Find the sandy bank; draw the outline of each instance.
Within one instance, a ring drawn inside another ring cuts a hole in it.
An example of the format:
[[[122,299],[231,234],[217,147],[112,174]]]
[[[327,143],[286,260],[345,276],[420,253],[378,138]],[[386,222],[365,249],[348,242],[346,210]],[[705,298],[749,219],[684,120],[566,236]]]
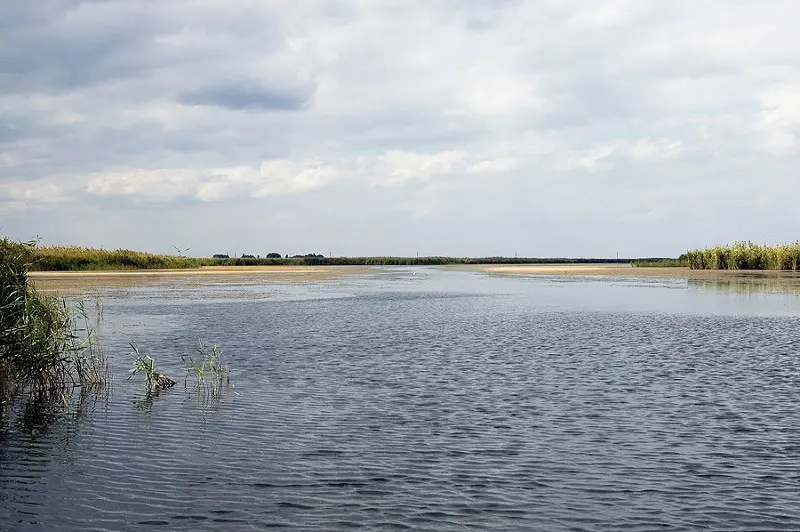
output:
[[[133,270],[106,270],[55,272],[32,272],[30,276],[38,290],[72,293],[98,288],[130,287],[157,284],[201,284],[205,283],[254,284],[266,282],[287,283],[301,283],[334,279],[347,275],[361,274],[369,271],[368,267],[354,266],[212,266],[193,269]]]
[[[588,265],[490,265],[470,267],[480,271],[501,274],[566,276],[604,276],[650,278],[716,279],[743,280],[775,279],[790,282],[800,282],[800,278],[797,273],[771,270],[692,270],[688,268],[664,267],[635,267],[628,265],[586,264]]]
[[[72,278],[95,277],[140,276],[182,276],[205,275],[230,275],[253,274],[309,274],[330,273],[344,269],[349,267],[285,266],[209,266],[193,269],[152,269],[130,270],[104,270],[32,272],[31,277],[36,278]]]

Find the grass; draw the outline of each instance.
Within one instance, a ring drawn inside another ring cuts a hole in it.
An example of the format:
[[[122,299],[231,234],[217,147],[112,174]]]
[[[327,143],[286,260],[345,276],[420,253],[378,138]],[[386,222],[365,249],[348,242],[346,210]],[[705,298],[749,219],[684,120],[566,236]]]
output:
[[[196,357],[188,355],[182,357],[186,371],[185,386],[187,388],[189,379],[193,380],[195,389],[204,392],[207,396],[220,397],[225,386],[231,386],[228,366],[222,362],[222,352],[216,344],[209,346],[200,341],[195,347]]]
[[[188,388],[191,380],[194,389],[202,393],[207,398],[220,398],[226,385],[232,387],[229,376],[229,369],[222,359],[222,350],[216,345],[209,346],[200,341],[194,348],[196,355],[185,355],[181,357],[186,371],[184,382],[185,388]],[[140,373],[144,376],[148,396],[153,395],[164,389],[174,386],[177,383],[155,368],[155,361],[151,356],[142,354],[139,348],[135,343],[131,343],[132,353],[135,357],[129,379]]]
[[[108,250],[78,247],[37,247],[31,248],[31,257],[34,269],[42,271],[73,271],[96,270],[174,269],[197,268],[206,265],[216,264],[213,259],[200,259],[182,256],[154,254],[122,249],[116,250]]]
[[[81,413],[84,402],[91,396],[100,397],[96,392],[107,391],[111,375],[108,358],[100,346],[98,331],[103,311],[98,299],[94,310],[95,322],[82,301],[70,305],[63,299],[38,292],[30,282],[29,271],[43,257],[50,257],[49,265],[61,264],[56,259],[67,255],[52,252],[55,248],[37,248],[34,242],[18,243],[0,237],[0,421],[7,421],[18,412],[24,425],[37,426],[66,412]],[[188,378],[192,376],[198,389],[204,389],[209,396],[219,397],[225,385],[230,385],[228,368],[222,361],[221,350],[215,345],[209,347],[201,343],[195,348],[199,356],[184,358]],[[131,344],[135,358],[130,377],[141,374],[144,378],[149,397],[177,383],[157,369],[151,356],[142,354],[136,344]],[[119,263],[148,267],[147,254],[121,252],[107,252],[105,265]],[[81,259],[79,253],[75,256],[83,266],[101,264]],[[154,262],[160,267],[176,267],[177,262]],[[141,258],[144,262],[126,262],[125,256]],[[79,248],[56,248],[72,252]],[[192,261],[182,257],[171,258]]]
[[[685,255],[689,267],[693,269],[742,270],[778,270],[797,271],[800,264],[800,241],[793,244],[772,246],[755,244],[751,242],[738,242],[730,246],[718,246],[690,251]]]
[[[6,404],[15,394],[24,393],[65,397],[76,387],[87,388],[104,384],[107,380],[109,371],[107,358],[100,349],[97,337],[97,326],[92,324],[82,303],[71,307],[64,300],[37,292],[30,282],[28,276],[35,249],[34,243],[17,243],[0,238],[0,404]],[[98,324],[101,313],[98,306]]]
[[[684,255],[679,258],[656,258],[636,259],[631,261],[631,265],[635,267],[685,267],[689,265]]]
[[[136,358],[135,358],[129,379],[135,375],[142,373],[144,376],[148,394],[156,393],[161,390],[174,386],[176,382],[157,370],[153,358],[148,355],[143,355],[135,343],[131,343],[132,353]]]

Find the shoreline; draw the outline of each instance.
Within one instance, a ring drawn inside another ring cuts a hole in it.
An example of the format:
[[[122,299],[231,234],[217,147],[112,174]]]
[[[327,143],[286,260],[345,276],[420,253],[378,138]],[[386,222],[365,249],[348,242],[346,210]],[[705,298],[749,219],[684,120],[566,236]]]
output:
[[[193,284],[213,279],[232,284],[246,284],[262,282],[289,283],[299,283],[332,280],[343,276],[367,273],[370,268],[361,266],[209,266],[197,268],[177,269],[100,270],[64,271],[30,271],[29,276],[35,287],[43,292],[74,293],[97,288],[117,288],[176,283]]]
[[[33,278],[107,277],[124,276],[181,276],[206,275],[255,274],[273,274],[312,273],[329,272],[335,269],[356,268],[364,268],[359,266],[203,266],[198,268],[152,269],[99,270],[39,271],[32,271],[28,274]]]
[[[64,294],[79,293],[94,289],[133,287],[147,285],[195,285],[213,281],[227,284],[292,283],[309,283],[336,279],[346,276],[372,273],[383,266],[354,266],[350,265],[324,266],[291,265],[287,266],[209,266],[187,269],[95,270],[71,271],[42,271],[30,272],[30,278],[36,288],[44,292],[54,292]],[[554,277],[681,279],[691,281],[762,283],[766,282],[794,288],[800,287],[800,272],[773,270],[693,270],[686,267],[639,267],[607,264],[556,264],[500,265],[494,264],[425,266],[452,270],[505,276]],[[413,268],[417,266],[399,266],[405,268]]]
[[[800,272],[796,272],[781,270],[731,270],[691,269],[687,267],[645,267],[621,266],[616,264],[602,265],[554,265],[496,265],[476,266],[475,270],[487,273],[506,275],[524,275],[539,276],[543,275],[558,276],[613,276],[618,277],[700,279],[733,280],[750,280],[754,281],[766,279],[800,283]]]

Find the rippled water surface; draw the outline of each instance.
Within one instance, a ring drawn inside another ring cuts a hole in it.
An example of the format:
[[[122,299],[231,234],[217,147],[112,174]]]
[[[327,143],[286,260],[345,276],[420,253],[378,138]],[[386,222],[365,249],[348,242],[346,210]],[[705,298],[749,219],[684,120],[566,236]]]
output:
[[[0,530],[229,530],[278,529],[573,530],[800,530],[800,298],[796,294],[730,290],[680,281],[504,277],[435,268],[397,269],[309,284],[224,285],[146,287],[105,294],[104,342],[112,354],[115,376],[112,394],[88,399],[80,411],[44,417],[20,408],[0,425]],[[236,386],[219,401],[204,401],[180,385],[153,398],[143,396],[141,381],[127,380],[127,343],[134,340],[174,377],[181,377],[180,358],[199,338],[222,345]]]

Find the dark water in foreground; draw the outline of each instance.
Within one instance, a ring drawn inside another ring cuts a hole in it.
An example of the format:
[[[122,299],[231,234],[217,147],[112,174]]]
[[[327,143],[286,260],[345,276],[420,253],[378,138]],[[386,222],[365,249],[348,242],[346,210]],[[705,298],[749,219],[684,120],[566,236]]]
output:
[[[800,530],[800,296],[697,287],[679,281],[637,281],[491,277],[475,273],[429,269],[388,269],[371,276],[305,285],[151,287],[105,294],[105,342],[113,351],[116,377],[112,396],[89,403],[81,413],[48,419],[22,418],[0,427],[0,529],[131,530],[375,529],[478,530]],[[219,402],[205,402],[178,387],[151,399],[142,398],[140,382],[127,379],[126,342],[133,340],[177,377],[180,357],[199,338],[222,345],[237,385]],[[269,299],[242,298],[242,293],[269,295]]]

